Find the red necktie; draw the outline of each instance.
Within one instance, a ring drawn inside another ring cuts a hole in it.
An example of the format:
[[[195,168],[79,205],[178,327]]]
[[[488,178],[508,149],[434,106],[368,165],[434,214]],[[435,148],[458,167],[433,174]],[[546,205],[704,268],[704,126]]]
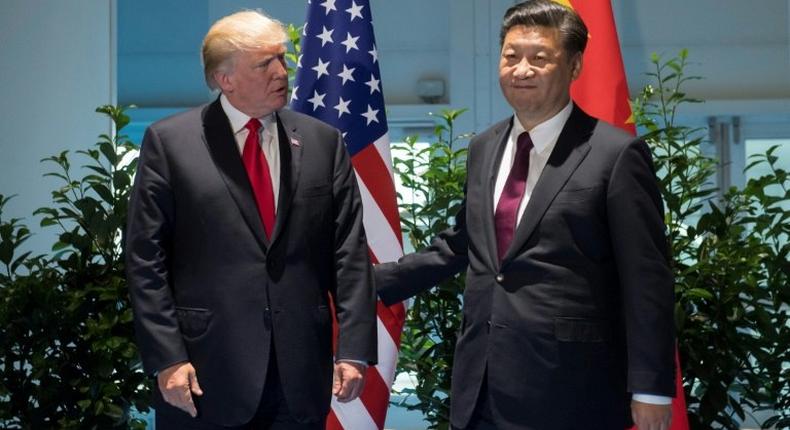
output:
[[[242,157],[254,194],[260,217],[263,224],[266,236],[270,238],[274,227],[275,219],[275,211],[273,187],[271,175],[268,163],[260,145],[259,132],[262,125],[258,119],[252,117],[245,126],[249,132],[245,142]]]
[[[528,133],[523,131],[517,139],[517,148],[513,163],[500,197],[494,214],[498,256],[501,261],[512,242],[515,230],[519,207],[525,191],[529,167],[529,158],[533,143]]]

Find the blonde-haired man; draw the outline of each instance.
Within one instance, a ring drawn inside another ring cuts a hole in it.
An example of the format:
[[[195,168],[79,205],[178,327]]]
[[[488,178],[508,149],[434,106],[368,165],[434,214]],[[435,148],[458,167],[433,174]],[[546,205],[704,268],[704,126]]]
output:
[[[152,124],[145,134],[130,208],[126,241],[127,271],[143,365],[158,378],[154,401],[158,429],[323,429],[332,393],[342,402],[355,399],[363,388],[365,366],[376,362],[375,296],[362,221],[361,200],[347,152],[338,131],[314,119],[285,109],[288,87],[284,58],[286,34],[281,23],[257,11],[244,11],[222,18],[211,27],[201,48],[207,85],[222,92],[215,102]],[[332,309],[340,330],[332,363]]]

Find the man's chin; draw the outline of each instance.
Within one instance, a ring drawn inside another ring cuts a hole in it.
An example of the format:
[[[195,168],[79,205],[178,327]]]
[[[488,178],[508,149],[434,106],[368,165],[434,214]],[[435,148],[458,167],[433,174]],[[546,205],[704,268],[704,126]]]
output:
[[[287,98],[283,96],[282,100],[280,100],[276,103],[271,105],[271,110],[273,111],[277,111],[283,108],[287,105]]]

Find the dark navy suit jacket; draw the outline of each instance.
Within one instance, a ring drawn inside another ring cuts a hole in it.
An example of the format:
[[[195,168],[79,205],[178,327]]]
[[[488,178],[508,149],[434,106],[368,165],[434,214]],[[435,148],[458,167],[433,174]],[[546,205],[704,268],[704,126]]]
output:
[[[674,396],[673,276],[668,265],[668,246],[663,219],[663,207],[648,147],[644,142],[591,117],[575,106],[534,189],[503,262],[497,260],[493,198],[495,180],[512,121],[504,120],[474,138],[469,146],[465,202],[454,227],[437,236],[429,248],[402,258],[399,262],[376,266],[377,291],[386,304],[397,302],[431,287],[444,278],[466,269],[462,326],[455,352],[451,400],[451,424],[463,428],[469,422],[485,374],[498,430],[624,429],[631,422],[629,392]]]
[[[155,123],[146,131],[130,206],[126,242],[128,284],[135,312],[138,343],[146,371],[155,372],[182,361],[192,362],[205,395],[196,398],[198,413],[207,421],[226,426],[246,424],[256,412],[264,385],[270,353],[274,347],[286,402],[293,416],[304,422],[324,420],[329,408],[333,368],[331,296],[339,327],[336,357],[376,362],[376,333],[375,294],[362,219],[362,204],[350,160],[338,131],[310,117],[284,109],[277,113],[281,164],[280,189],[275,227],[270,241],[265,237],[253,194],[228,120],[218,101]],[[169,408],[157,394],[155,407]]]

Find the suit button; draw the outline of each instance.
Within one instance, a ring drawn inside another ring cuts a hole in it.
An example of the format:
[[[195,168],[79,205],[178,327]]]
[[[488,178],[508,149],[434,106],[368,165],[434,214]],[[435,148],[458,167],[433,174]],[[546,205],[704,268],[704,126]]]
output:
[[[502,283],[503,282],[505,278],[503,274],[502,273],[498,273],[495,278],[498,283]]]

